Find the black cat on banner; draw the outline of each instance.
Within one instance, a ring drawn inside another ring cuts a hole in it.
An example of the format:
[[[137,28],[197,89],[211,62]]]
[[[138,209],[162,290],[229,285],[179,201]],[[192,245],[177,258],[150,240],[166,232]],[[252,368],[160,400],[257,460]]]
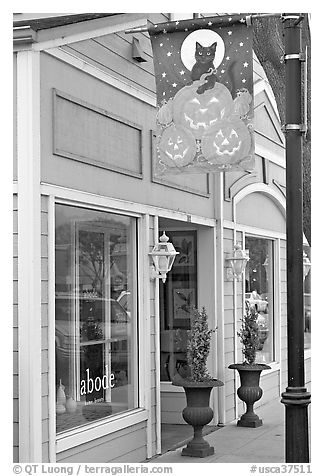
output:
[[[198,87],[197,92],[198,94],[202,94],[208,89],[213,89],[216,79],[216,70],[214,66],[215,54],[217,46],[217,42],[215,42],[209,46],[203,46],[198,42],[196,42],[195,57],[195,63],[191,71],[191,77],[192,81],[199,80],[203,74],[206,74],[205,78],[206,82],[202,85]]]
[[[252,30],[247,27],[244,16],[232,15],[171,22],[150,26],[148,30],[151,38],[155,71],[158,113],[157,114],[157,141],[155,171],[156,175],[186,173],[196,173],[238,170],[252,170],[254,165],[253,112]]]

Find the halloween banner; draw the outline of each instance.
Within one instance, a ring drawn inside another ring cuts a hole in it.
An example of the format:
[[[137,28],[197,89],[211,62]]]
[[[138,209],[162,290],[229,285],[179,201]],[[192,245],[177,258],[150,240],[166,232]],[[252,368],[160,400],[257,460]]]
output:
[[[254,165],[253,106],[253,77],[252,28],[247,26],[244,15],[232,15],[171,22],[152,25],[148,29],[151,39],[155,71],[157,102],[157,131],[155,175],[160,176],[187,173],[206,173],[222,171],[253,170]]]

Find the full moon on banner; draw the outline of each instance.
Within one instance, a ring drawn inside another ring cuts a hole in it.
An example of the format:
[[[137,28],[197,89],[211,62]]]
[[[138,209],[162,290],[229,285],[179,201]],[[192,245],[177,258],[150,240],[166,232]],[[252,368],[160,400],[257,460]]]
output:
[[[215,17],[180,21],[154,25],[149,30],[152,45],[157,92],[157,135],[154,174],[158,176],[186,173],[204,173],[224,171],[250,170],[254,169],[253,104],[252,39],[252,30],[246,26],[244,17],[238,15],[230,17]]]

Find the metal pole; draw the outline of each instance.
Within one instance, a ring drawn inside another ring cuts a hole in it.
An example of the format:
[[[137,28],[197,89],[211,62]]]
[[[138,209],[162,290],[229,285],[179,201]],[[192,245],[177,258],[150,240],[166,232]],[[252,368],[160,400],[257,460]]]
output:
[[[280,13],[271,13],[269,14],[252,14],[245,17],[245,22],[249,25],[251,25],[252,20],[255,18],[261,18],[276,17],[280,17],[283,15]],[[148,27],[147,25],[143,25],[143,26],[125,30],[124,33],[127,34],[133,34],[137,33],[146,32],[148,31]],[[199,13],[194,13],[194,18],[201,18]],[[229,16],[228,14],[227,17]]]
[[[296,18],[296,14],[285,14],[283,18],[284,26],[286,77],[286,123],[284,127],[286,134],[286,179],[287,193],[286,202],[287,216],[286,220],[287,242],[287,324],[288,346],[288,386],[282,394],[281,402],[285,405],[286,457],[286,462],[293,463],[309,462],[308,409],[310,401],[310,393],[305,389],[304,368],[304,310],[303,287],[303,206],[302,183],[302,134],[303,130],[301,108],[301,59],[301,22],[302,18],[298,13]]]

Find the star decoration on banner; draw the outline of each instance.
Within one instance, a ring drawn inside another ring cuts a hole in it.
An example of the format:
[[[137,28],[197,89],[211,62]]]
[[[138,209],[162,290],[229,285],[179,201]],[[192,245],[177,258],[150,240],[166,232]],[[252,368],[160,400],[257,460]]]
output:
[[[153,45],[155,41],[156,46],[154,55],[156,63],[161,65],[161,72],[156,78],[159,85],[157,92],[157,98],[158,104],[164,103],[175,96],[176,93],[185,86],[192,83],[191,72],[192,66],[187,65],[194,64],[195,58],[195,53],[194,48],[185,54],[191,54],[191,62],[183,63],[182,49],[182,45],[184,41],[190,34],[199,32],[199,29],[209,29],[216,32],[222,39],[224,44],[224,55],[216,69],[216,81],[223,83],[230,91],[234,99],[239,90],[247,87],[249,89],[248,85],[253,83],[252,80],[253,76],[251,64],[251,31],[243,25],[236,28],[234,24],[228,24],[232,17],[225,19],[221,19],[221,25],[215,26],[212,20],[202,19],[198,28],[194,29],[190,22],[190,28],[183,27],[189,25],[188,20],[184,26],[182,21],[177,21],[171,24],[167,24],[161,28],[159,33],[151,37]],[[237,19],[241,23],[245,23],[245,17]],[[244,30],[244,36],[238,32],[242,27]],[[172,31],[168,31],[169,25],[172,26]],[[208,46],[206,45],[202,42],[203,46]]]

